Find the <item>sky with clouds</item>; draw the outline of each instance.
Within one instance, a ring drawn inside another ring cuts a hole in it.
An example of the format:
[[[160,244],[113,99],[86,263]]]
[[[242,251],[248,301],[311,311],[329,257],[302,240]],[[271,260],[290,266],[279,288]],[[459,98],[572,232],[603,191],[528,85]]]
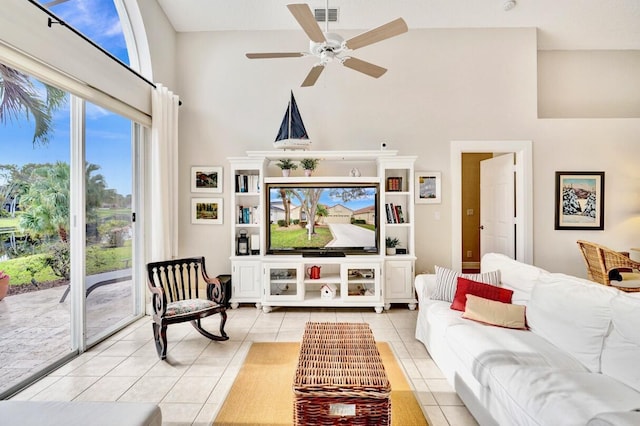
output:
[[[130,140],[131,130],[130,121],[92,104],[86,103],[86,136],[87,142],[86,151],[87,161],[98,165],[102,168],[98,172],[104,176],[109,188],[113,188],[123,195],[131,194]],[[48,145],[32,145],[34,122],[25,116],[0,123],[0,164],[14,164],[20,166],[26,163],[43,163],[61,161],[69,163],[70,153],[70,131],[69,102],[56,112],[53,119],[54,132]],[[127,65],[129,63],[126,45],[117,13],[113,0],[69,0],[52,7],[50,11]],[[35,87],[38,92],[44,92],[43,86],[35,82]],[[122,161],[128,162],[123,166]]]

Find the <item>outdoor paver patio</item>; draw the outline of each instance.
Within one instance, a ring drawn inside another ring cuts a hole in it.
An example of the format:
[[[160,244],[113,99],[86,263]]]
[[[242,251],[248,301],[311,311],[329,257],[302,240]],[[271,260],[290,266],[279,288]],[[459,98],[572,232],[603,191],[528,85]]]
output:
[[[0,392],[9,388],[52,363],[70,352],[70,297],[62,303],[58,303],[67,286],[53,288],[5,297],[0,303]],[[125,281],[98,288],[90,294],[87,300],[87,336],[91,337],[129,316],[133,307],[131,281]]]

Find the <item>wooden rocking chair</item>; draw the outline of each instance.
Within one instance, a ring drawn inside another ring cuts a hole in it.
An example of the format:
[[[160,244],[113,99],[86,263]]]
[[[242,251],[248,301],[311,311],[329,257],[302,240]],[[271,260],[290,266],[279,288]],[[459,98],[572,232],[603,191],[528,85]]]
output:
[[[152,294],[153,318],[153,333],[157,351],[159,356],[162,360],[166,359],[167,351],[167,342],[166,329],[169,324],[189,321],[200,334],[213,340],[220,341],[229,340],[224,330],[227,317],[224,301],[224,286],[215,278],[210,278],[206,273],[204,257],[195,257],[151,263],[147,264],[148,280],[148,285]],[[220,335],[215,335],[203,329],[200,322],[203,318],[214,314],[221,314]],[[206,284],[206,299],[199,297],[199,284]]]

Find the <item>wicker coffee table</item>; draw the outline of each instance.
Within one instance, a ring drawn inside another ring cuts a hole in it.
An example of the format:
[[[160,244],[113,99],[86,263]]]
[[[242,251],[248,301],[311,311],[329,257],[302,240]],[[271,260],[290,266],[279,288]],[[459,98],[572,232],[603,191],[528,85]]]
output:
[[[306,326],[301,345],[300,354],[293,385],[294,397],[294,424],[299,425],[331,425],[336,424],[359,425],[389,425],[391,416],[390,397],[391,388],[371,331],[367,323],[318,323],[308,322]]]

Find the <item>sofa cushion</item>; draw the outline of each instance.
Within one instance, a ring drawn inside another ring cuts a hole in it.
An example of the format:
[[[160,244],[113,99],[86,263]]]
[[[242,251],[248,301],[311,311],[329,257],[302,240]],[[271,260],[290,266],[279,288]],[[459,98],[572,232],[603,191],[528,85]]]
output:
[[[602,372],[640,391],[640,298],[632,297],[624,293],[620,293],[611,300],[613,328],[605,340],[602,355]]]
[[[529,331],[496,327],[476,322],[461,320],[463,323],[451,321],[445,333],[445,339],[451,353],[456,355],[464,366],[471,372],[478,382],[485,386],[488,386],[487,377],[495,366],[512,365],[521,368],[531,366],[540,366],[575,371],[588,371],[581,363],[543,338]],[[448,311],[452,313],[457,311]]]
[[[457,282],[457,286],[454,299],[451,305],[451,309],[464,311],[467,299],[467,294],[505,303],[511,303],[513,291],[508,289],[501,288],[497,286],[474,281],[462,277],[458,277]]]
[[[550,273],[533,265],[526,264],[515,260],[503,254],[495,253],[486,253],[481,260],[481,271],[500,270],[501,286],[515,291],[512,298],[512,303],[526,305],[530,299],[531,291],[541,277]]]
[[[640,393],[607,375],[563,370],[547,367],[523,367],[511,365],[493,367],[488,381],[492,393],[508,407],[515,418],[535,419],[535,424],[546,425],[585,425],[592,418],[601,412],[622,411],[629,411],[640,407]]]
[[[475,281],[489,284],[500,285],[500,275],[499,271],[494,271],[478,274],[463,274],[444,267],[435,266],[436,276],[436,287],[434,292],[431,296],[432,299],[453,302],[457,286],[457,277],[463,277]]]
[[[548,340],[580,361],[590,370],[594,372],[600,372],[600,358],[605,336],[608,332],[611,321],[611,312],[610,301],[618,292],[610,288],[562,274],[549,274],[534,287],[527,309],[527,323],[532,331]]]
[[[522,329],[526,329],[525,318],[525,306],[508,303],[487,299],[470,294],[467,294],[466,308],[462,316],[464,318],[473,320],[488,324],[507,328]]]

